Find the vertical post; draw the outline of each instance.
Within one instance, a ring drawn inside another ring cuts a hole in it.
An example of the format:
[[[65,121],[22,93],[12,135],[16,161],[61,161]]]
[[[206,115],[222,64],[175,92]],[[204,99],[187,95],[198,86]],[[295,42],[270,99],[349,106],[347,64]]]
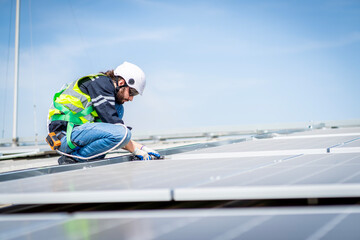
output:
[[[14,69],[14,100],[13,121],[13,131],[12,146],[18,146],[17,126],[17,122],[18,94],[18,79],[19,67],[18,69],[19,61],[19,36],[20,16],[20,0],[16,0],[16,12],[15,33],[15,44]]]

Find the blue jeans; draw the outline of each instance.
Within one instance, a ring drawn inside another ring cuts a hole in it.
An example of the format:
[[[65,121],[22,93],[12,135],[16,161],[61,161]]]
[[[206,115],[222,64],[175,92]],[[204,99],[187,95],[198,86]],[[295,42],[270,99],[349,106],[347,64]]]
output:
[[[71,141],[76,144],[77,148],[71,150],[67,143],[66,136],[61,139],[61,145],[59,149],[62,152],[67,153],[73,155],[76,159],[76,156],[83,157],[90,157],[104,152],[114,147],[123,139],[124,139],[122,143],[117,148],[122,148],[130,141],[131,137],[131,132],[129,128],[125,137],[126,129],[121,125],[112,124],[108,123],[96,122],[94,123],[86,123],[82,125],[74,127],[71,136]],[[117,105],[116,103],[116,107],[119,117],[122,118],[124,110],[122,105]],[[106,154],[103,154],[95,158],[104,158]],[[76,160],[81,161],[87,161],[82,159],[77,158]]]

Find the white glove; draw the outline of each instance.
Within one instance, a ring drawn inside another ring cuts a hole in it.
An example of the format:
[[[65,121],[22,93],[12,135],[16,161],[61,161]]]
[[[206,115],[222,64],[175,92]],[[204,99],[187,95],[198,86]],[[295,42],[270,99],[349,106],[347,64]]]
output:
[[[154,156],[157,158],[160,158],[161,157],[159,153],[156,151],[148,147],[144,146],[142,146],[141,150],[142,150],[148,153],[149,155]],[[155,159],[154,157],[153,159]]]
[[[134,152],[131,153],[141,160],[150,160],[161,157],[160,156],[160,154],[154,150],[149,148],[145,146],[142,146],[141,149],[135,148]]]

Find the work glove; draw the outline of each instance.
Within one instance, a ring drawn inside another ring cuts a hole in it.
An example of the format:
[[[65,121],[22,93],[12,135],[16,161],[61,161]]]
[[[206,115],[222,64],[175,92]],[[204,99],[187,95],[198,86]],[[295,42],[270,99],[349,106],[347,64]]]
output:
[[[151,160],[155,159],[160,158],[160,154],[154,150],[145,146],[142,146],[141,149],[135,148],[134,152],[131,153],[141,160]]]

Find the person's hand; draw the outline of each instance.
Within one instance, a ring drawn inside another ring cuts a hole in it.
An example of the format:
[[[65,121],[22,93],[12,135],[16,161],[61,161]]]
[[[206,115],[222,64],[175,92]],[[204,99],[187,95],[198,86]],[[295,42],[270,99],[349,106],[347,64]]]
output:
[[[150,160],[158,158],[160,158],[160,154],[154,150],[145,146],[142,146],[141,149],[135,148],[134,152],[131,153],[141,160]]]
[[[155,157],[152,157],[152,159],[159,158],[161,157],[159,153],[156,151],[148,147],[144,146],[142,146],[141,149],[142,150],[148,153],[150,155]]]

